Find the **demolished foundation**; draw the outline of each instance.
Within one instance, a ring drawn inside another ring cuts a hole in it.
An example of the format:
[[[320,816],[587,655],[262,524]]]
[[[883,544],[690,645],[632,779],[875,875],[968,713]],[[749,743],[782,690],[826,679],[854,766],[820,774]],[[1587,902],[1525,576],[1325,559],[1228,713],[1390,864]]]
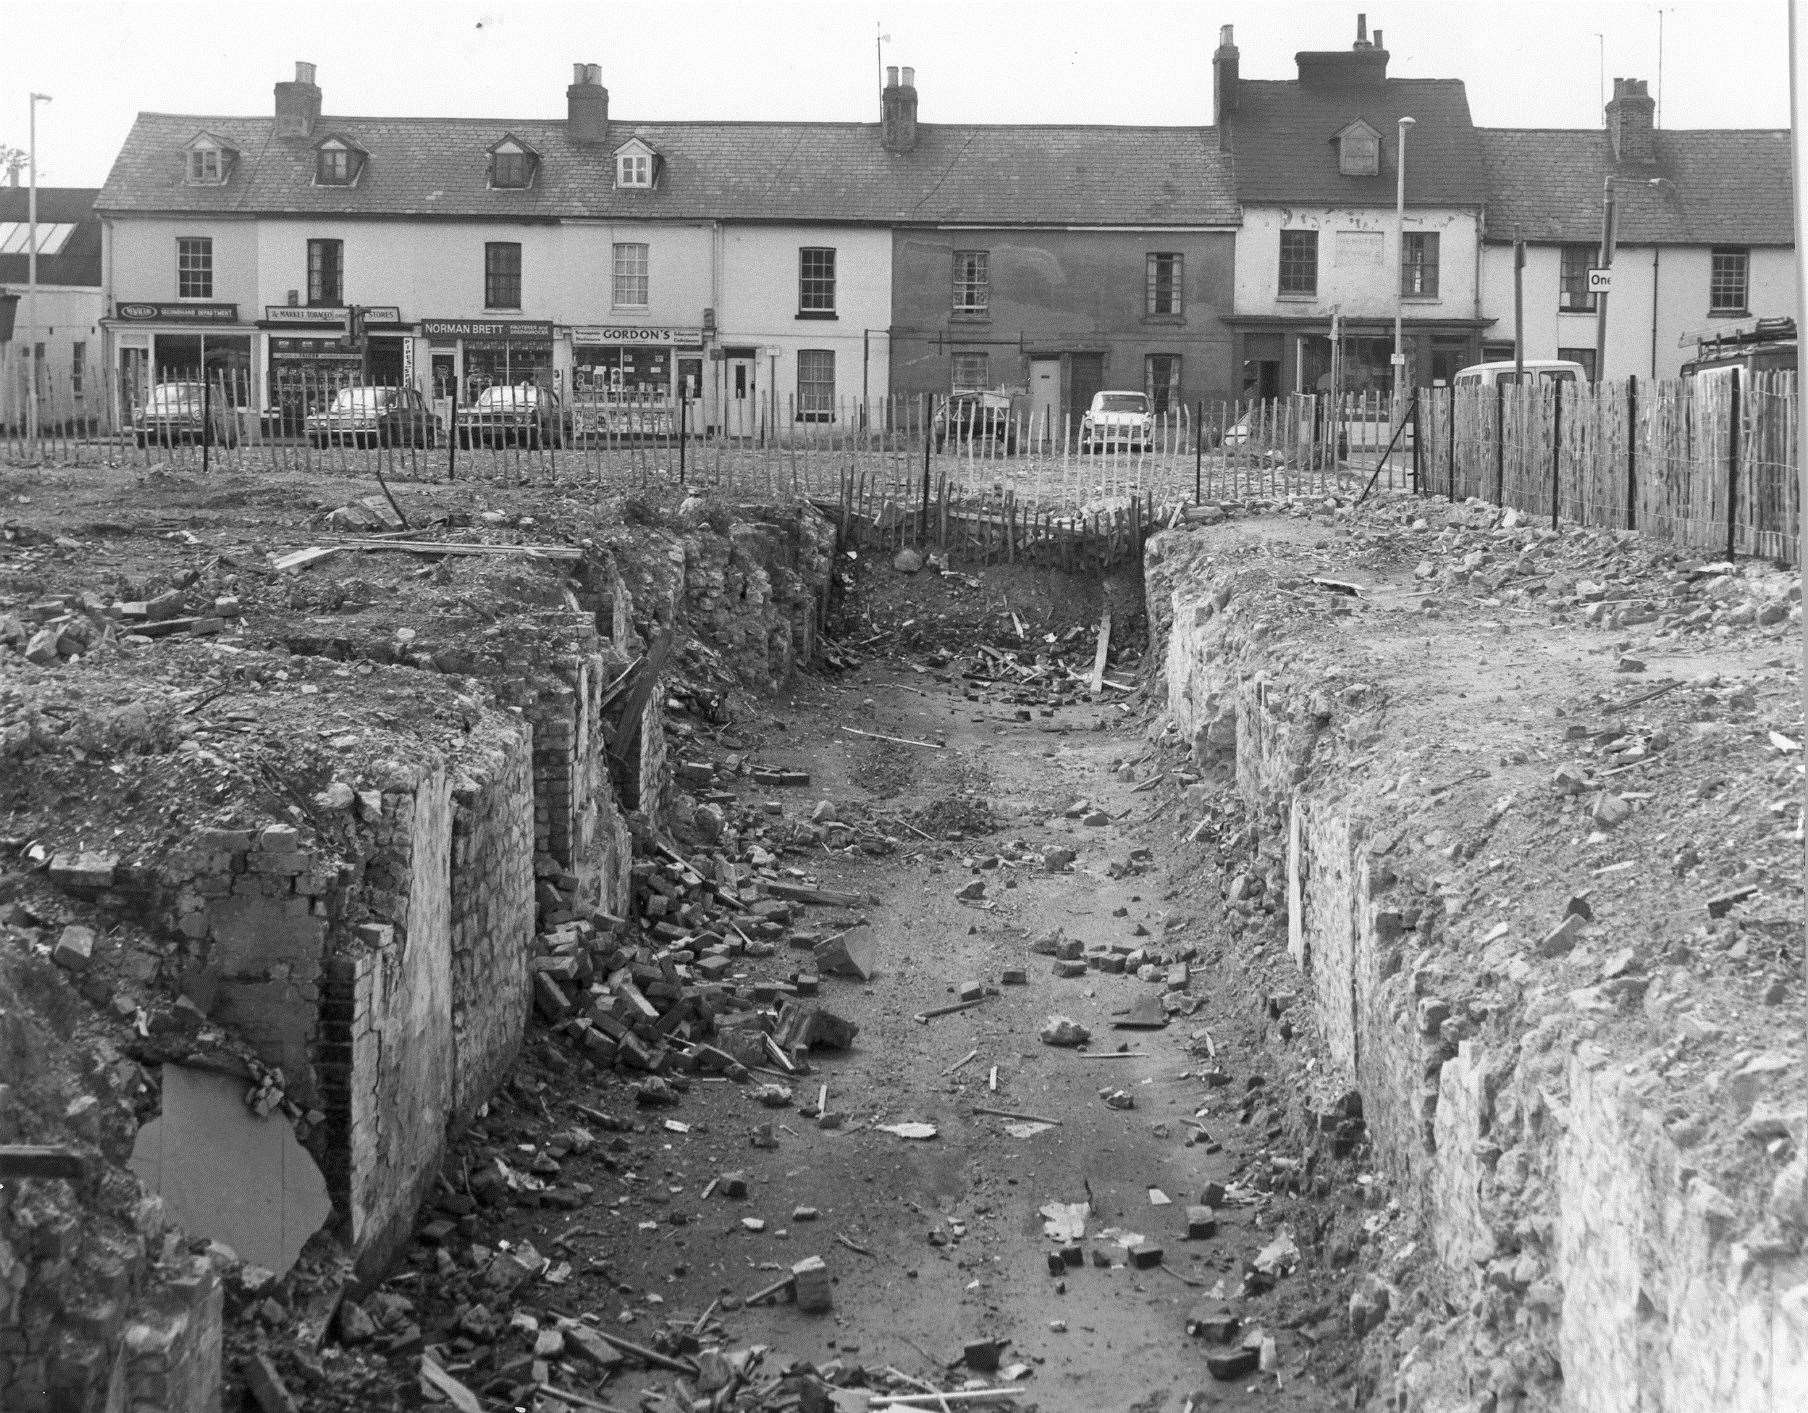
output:
[[[1340,1125],[1343,1089],[1355,1085],[1375,1154],[1410,1223],[1380,1228],[1367,1263],[1393,1297],[1364,1305],[1358,1333],[1392,1311],[1370,1355],[1387,1408],[1778,1409],[1808,1403],[1808,1277],[1802,1034],[1801,715],[1791,665],[1801,612],[1798,577],[1757,565],[1704,565],[1622,534],[1534,530],[1490,507],[1399,498],[1363,516],[1308,514],[1315,506],[1231,507],[1228,522],[1166,533],[1148,547],[1150,613],[1165,646],[1169,726],[1257,828],[1270,882],[1286,886],[1287,947],[1310,1001],[1274,1034],[1304,1060],[1298,1117],[1311,1145]]]

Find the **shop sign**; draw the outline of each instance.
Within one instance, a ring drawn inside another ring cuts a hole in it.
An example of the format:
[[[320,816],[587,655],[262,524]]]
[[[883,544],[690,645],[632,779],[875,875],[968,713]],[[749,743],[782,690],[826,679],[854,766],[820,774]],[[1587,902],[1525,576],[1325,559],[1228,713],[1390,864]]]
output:
[[[382,306],[371,305],[362,306],[366,324],[396,325],[404,323],[399,306]]]
[[[343,307],[311,307],[282,305],[278,306],[265,306],[264,322],[276,324],[334,324],[344,327],[349,316],[349,310]]]
[[[234,303],[165,303],[120,301],[115,303],[115,318],[125,321],[144,322],[236,323],[238,319],[238,306]]]
[[[550,321],[518,321],[451,319],[429,319],[421,320],[421,333],[430,338],[449,340],[470,339],[484,339],[515,343],[551,343],[554,330]]]
[[[571,331],[572,343],[581,345],[666,344],[700,346],[703,340],[703,331],[699,328],[659,327],[650,326],[574,326]]]
[[[362,362],[362,356],[348,337],[332,337],[272,336],[269,340],[270,357],[276,361],[305,361]]]

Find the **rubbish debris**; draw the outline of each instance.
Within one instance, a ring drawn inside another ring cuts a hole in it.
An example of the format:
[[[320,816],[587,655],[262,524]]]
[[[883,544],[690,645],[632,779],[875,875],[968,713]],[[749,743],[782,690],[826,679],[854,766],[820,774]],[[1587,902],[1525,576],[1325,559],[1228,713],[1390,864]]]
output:
[[[1038,1035],[1042,1043],[1051,1046],[1069,1048],[1085,1044],[1090,1040],[1090,1029],[1067,1017],[1059,1014],[1048,1017],[1039,1029]]]

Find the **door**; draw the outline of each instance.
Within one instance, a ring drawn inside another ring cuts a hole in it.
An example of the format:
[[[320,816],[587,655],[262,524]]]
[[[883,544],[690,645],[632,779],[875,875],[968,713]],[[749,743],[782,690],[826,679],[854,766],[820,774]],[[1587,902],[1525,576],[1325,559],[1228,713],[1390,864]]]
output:
[[[759,424],[756,382],[757,350],[752,348],[730,348],[725,350],[724,366],[725,382],[724,430],[728,436],[745,437],[755,435]]]
[[[1060,379],[1060,362],[1056,357],[1030,360],[1031,435],[1033,443],[1046,446],[1058,437],[1061,419]]]
[[[1094,395],[1104,388],[1104,355],[1100,353],[1075,353],[1069,355],[1070,368],[1068,410],[1076,438],[1082,415],[1089,410]]]

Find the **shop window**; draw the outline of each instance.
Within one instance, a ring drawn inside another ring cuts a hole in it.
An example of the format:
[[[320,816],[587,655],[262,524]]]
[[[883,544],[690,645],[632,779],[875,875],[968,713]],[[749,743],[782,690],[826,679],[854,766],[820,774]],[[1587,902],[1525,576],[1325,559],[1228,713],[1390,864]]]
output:
[[[1595,246],[1587,244],[1566,244],[1560,249],[1559,310],[1563,312],[1595,312],[1597,299],[1588,289],[1588,274],[1598,253]]]
[[[316,148],[316,185],[354,185],[361,172],[365,154],[342,138],[328,137]]]
[[[958,352],[953,355],[952,388],[954,392],[983,390],[989,386],[989,354],[983,351],[973,352]]]
[[[799,318],[834,318],[836,313],[836,252],[835,248],[800,247]]]
[[[485,309],[494,310],[517,310],[521,308],[522,258],[522,245],[517,242],[486,242],[485,247],[484,284]]]
[[[645,308],[649,302],[649,246],[644,243],[616,243],[613,248],[613,275],[612,304],[617,307]]]
[[[1152,252],[1147,255],[1146,282],[1146,314],[1152,316],[1177,316],[1182,314],[1183,255],[1178,253]]]
[[[211,299],[213,295],[213,255],[211,238],[178,238],[177,243],[177,294],[180,299]]]
[[[310,239],[307,243],[307,302],[310,307],[340,307],[344,302],[343,279],[343,241],[338,239]]]
[[[1373,176],[1379,174],[1380,134],[1363,120],[1356,120],[1338,134],[1340,174],[1351,176]]]
[[[1145,389],[1149,399],[1150,411],[1157,416],[1168,416],[1181,406],[1181,356],[1172,354],[1150,354],[1145,357]]]
[[[1439,290],[1439,235],[1435,232],[1406,232],[1403,236],[1402,252],[1401,293],[1403,297],[1436,298]]]
[[[1746,248],[1714,247],[1711,252],[1710,295],[1710,314],[1742,314],[1748,311],[1749,253]]]
[[[989,251],[959,250],[954,252],[954,279],[953,310],[955,314],[973,317],[985,317],[989,312]]]
[[[78,398],[84,396],[84,385],[86,350],[86,341],[77,340],[72,343],[71,354],[71,394]]]
[[[1317,230],[1282,230],[1280,234],[1279,267],[1279,293],[1283,296],[1315,296],[1317,292],[1317,256],[1318,234]]]
[[[825,422],[833,419],[835,406],[835,383],[834,352],[830,350],[800,350],[797,355],[797,381],[796,420]]]

